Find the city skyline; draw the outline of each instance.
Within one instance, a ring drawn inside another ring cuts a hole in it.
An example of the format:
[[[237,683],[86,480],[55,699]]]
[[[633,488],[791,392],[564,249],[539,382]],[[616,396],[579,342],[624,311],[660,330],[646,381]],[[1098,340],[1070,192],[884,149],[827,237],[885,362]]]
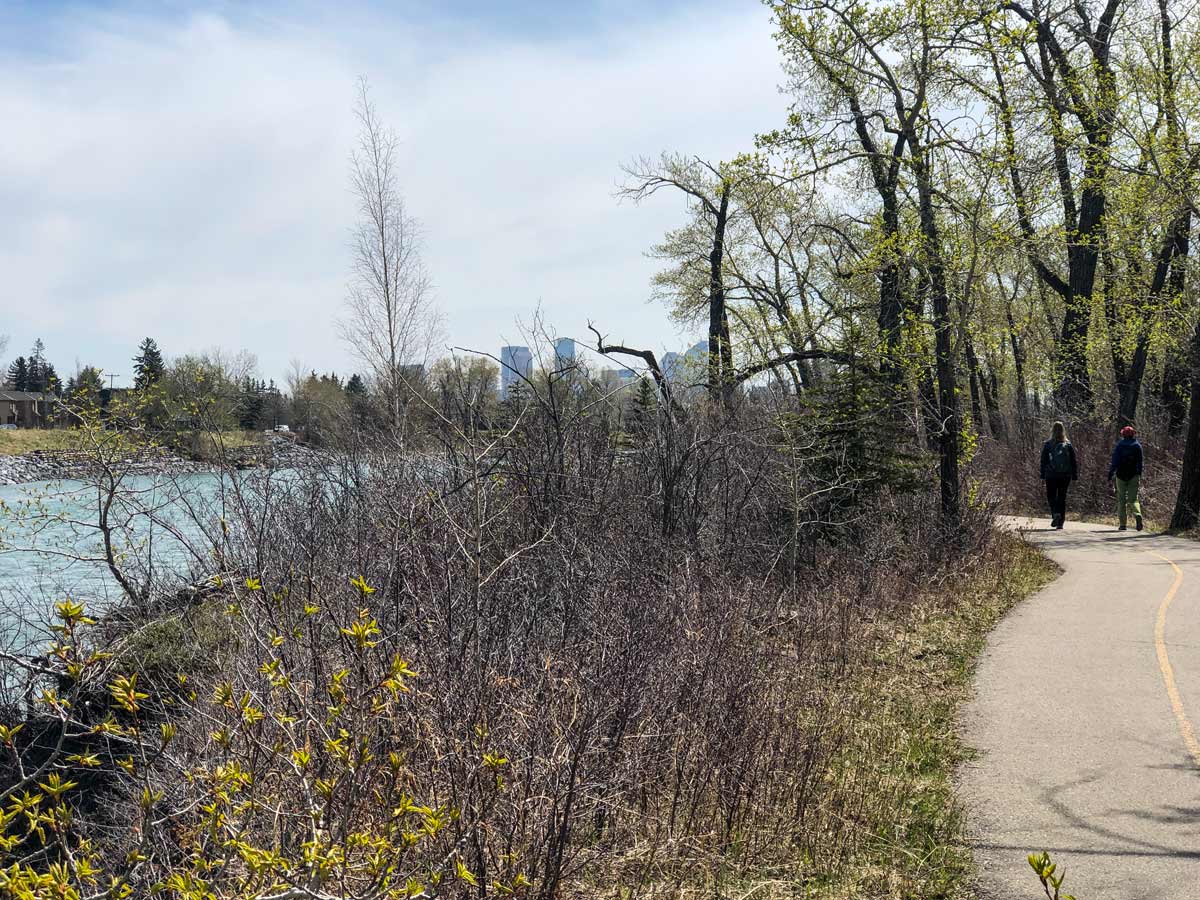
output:
[[[498,389],[501,398],[506,397],[511,387],[522,380],[533,378],[534,362],[539,358],[528,345],[505,345],[500,348],[499,363],[500,383]],[[685,352],[667,351],[658,358],[660,370],[668,381],[677,379],[685,367],[700,367],[706,364],[704,356],[708,351],[708,340],[701,340],[693,344]],[[643,364],[636,364],[631,357],[601,356],[606,362],[615,364],[603,366],[597,373],[601,377],[609,375],[623,382],[630,382],[646,374],[648,368]],[[576,342],[573,338],[560,338],[550,339],[551,361],[556,369],[577,363]]]

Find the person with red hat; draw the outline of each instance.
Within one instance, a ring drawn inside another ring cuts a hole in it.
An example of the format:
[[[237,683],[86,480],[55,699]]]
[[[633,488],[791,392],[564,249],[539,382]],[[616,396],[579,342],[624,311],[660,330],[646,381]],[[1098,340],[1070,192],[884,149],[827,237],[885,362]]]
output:
[[[1144,455],[1142,447],[1137,439],[1136,430],[1131,426],[1127,425],[1120,430],[1121,439],[1114,448],[1108,474],[1110,483],[1115,479],[1119,530],[1124,532],[1127,527],[1127,515],[1130,511],[1134,515],[1137,532],[1143,531],[1143,519],[1138,494],[1140,479],[1143,471]]]

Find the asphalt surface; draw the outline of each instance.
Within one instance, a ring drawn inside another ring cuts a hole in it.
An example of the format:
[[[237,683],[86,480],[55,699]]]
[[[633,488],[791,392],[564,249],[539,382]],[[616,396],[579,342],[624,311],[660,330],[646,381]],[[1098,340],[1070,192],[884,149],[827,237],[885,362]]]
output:
[[[1012,611],[993,633],[977,670],[975,698],[964,712],[965,739],[980,754],[959,773],[959,787],[967,809],[969,833],[980,873],[979,895],[990,900],[1045,897],[1025,857],[1045,849],[1067,874],[1063,889],[1083,900],[1200,900],[1200,652],[1200,543],[1071,521],[1063,531],[1050,531],[1047,520],[1009,520],[1065,570],[1059,579]]]

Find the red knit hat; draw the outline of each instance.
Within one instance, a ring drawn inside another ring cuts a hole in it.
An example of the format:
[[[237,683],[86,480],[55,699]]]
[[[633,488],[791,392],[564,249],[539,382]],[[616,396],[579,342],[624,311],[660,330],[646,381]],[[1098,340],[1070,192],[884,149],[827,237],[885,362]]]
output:
[[[1131,426],[1127,425],[1121,429],[1120,434],[1124,438],[1131,438],[1136,436],[1136,430]]]

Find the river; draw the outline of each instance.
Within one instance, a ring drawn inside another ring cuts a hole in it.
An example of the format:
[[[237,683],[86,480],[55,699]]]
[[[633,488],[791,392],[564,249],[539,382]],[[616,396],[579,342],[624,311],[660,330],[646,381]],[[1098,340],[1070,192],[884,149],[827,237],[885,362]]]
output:
[[[100,610],[121,596],[120,586],[103,560],[103,539],[97,525],[101,496],[95,485],[74,481],[55,481],[0,486],[0,648],[16,649],[46,635],[43,624],[56,601],[68,598],[85,601],[90,609]],[[170,476],[126,476],[122,481],[120,499],[113,505],[113,516],[118,526],[113,542],[132,571],[143,575],[149,562],[157,576],[184,581],[195,558],[187,545],[203,539],[202,521],[215,521],[217,505],[232,476],[206,473]]]

